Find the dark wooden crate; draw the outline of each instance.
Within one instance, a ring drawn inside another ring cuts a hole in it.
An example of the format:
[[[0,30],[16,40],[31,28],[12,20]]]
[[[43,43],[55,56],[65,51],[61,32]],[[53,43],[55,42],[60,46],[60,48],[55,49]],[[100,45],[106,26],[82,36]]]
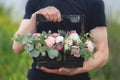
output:
[[[37,59],[37,66],[43,66],[49,68],[58,68],[63,67],[70,68],[83,67],[83,63],[84,59],[81,57],[77,58],[79,57],[70,56],[72,55],[67,55],[66,57],[65,55],[61,61],[57,61],[53,59],[48,58],[50,57],[44,56],[39,56]]]
[[[41,56],[37,57],[37,64],[38,66],[42,66],[50,68],[58,68],[63,67],[70,68],[83,67],[83,63],[84,59],[81,57],[78,58],[70,55],[65,55],[67,56],[63,56],[61,61],[56,61],[54,58],[53,60],[51,59],[47,56]],[[72,23],[81,23],[81,28],[80,26],[81,33],[84,33],[84,17],[86,16],[82,15],[62,15],[63,20],[64,19],[68,18],[66,19],[69,19]],[[47,21],[44,16],[40,15],[41,14],[36,14],[36,26],[38,22],[40,23],[44,22],[48,22]],[[76,21],[77,18],[77,22],[72,22],[74,20]],[[73,17],[76,16],[77,16],[76,19]]]

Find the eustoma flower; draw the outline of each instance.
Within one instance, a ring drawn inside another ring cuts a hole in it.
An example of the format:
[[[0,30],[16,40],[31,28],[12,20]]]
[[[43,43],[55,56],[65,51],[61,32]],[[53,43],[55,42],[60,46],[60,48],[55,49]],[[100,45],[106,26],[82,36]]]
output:
[[[79,39],[79,35],[77,34],[75,30],[72,30],[70,33],[69,38],[74,41],[78,40]]]
[[[94,44],[89,40],[86,41],[86,42],[88,49],[88,50],[92,52],[94,48]]]
[[[71,46],[72,44],[73,46],[73,41],[68,39],[66,39],[65,42],[65,44],[67,44]]]
[[[70,46],[72,47],[71,50],[71,55],[74,55],[76,57],[80,57],[80,50],[79,46]]]
[[[55,38],[60,35],[58,33],[54,33],[50,35]]]
[[[39,43],[35,45],[35,48],[38,49],[41,47],[41,44]]]
[[[63,41],[64,39],[64,37],[62,36],[58,36],[55,38],[55,42],[58,43]]]
[[[45,41],[45,42],[48,47],[52,47],[54,45],[55,41],[55,40],[52,36],[48,36],[47,40],[46,38]]]
[[[60,43],[56,43],[55,45],[55,49],[59,51],[63,49],[63,45]]]
[[[15,40],[22,44],[26,43],[25,48],[25,50],[30,53],[30,56],[35,57],[40,56],[38,55],[42,55],[46,56],[47,53],[48,55],[48,57],[52,59],[56,58],[55,57],[60,57],[62,51],[63,52],[66,54],[68,54],[75,57],[80,57],[80,56],[85,58],[86,59],[87,59],[92,56],[94,51],[95,45],[92,41],[92,40],[88,34],[88,33],[81,35],[80,35],[75,31],[77,30],[72,30],[69,32],[61,31],[57,33],[52,33],[42,32],[41,34],[39,33],[29,34],[25,36],[23,35],[19,35],[17,39],[13,39]],[[58,59],[60,58],[57,58]]]

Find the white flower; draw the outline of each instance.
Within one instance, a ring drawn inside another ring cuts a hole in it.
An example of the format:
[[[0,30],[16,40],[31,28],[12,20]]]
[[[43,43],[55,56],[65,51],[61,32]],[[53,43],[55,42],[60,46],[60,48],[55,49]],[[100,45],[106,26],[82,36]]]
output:
[[[65,42],[66,44],[73,45],[73,41],[69,39],[66,39]]]
[[[71,33],[69,37],[70,39],[75,41],[79,39],[79,35],[77,33],[73,33],[72,35]]]
[[[64,37],[62,36],[58,36],[55,38],[55,42],[58,43],[63,41],[64,39]]]

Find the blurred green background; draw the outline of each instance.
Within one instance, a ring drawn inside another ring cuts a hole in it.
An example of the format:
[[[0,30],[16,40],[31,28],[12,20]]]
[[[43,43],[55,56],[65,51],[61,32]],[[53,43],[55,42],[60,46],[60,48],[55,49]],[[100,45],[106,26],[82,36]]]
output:
[[[16,11],[14,6],[7,8],[5,8],[5,6],[6,4],[0,4],[0,80],[27,80],[26,77],[28,69],[29,69],[32,62],[32,58],[29,57],[28,54],[24,53],[19,55],[15,54],[14,53],[12,50],[12,43],[11,38],[18,28],[20,23],[21,18],[23,15],[22,16],[19,14],[24,14]],[[107,65],[102,68],[101,69],[90,72],[90,76],[92,77],[92,80],[120,80],[120,75],[119,77],[120,69],[119,71],[120,65],[120,36],[119,38],[120,30],[120,16],[119,11],[114,12],[114,8],[112,12],[111,7],[110,10],[105,10],[110,12],[106,12],[108,33],[109,48],[110,52],[109,60],[107,64]],[[24,13],[24,8],[22,7],[23,10],[22,10]],[[0,1],[0,3],[2,3],[2,1]],[[25,3],[21,5],[25,5]],[[12,4],[14,4],[13,2]],[[14,14],[11,14],[12,13]]]

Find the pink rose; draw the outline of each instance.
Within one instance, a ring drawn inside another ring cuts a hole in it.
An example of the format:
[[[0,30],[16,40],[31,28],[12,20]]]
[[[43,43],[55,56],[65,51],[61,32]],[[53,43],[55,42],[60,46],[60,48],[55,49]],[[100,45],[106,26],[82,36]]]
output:
[[[39,43],[35,45],[35,48],[38,49],[41,47],[41,44]]]
[[[88,49],[88,50],[92,52],[94,48],[93,43],[89,40],[86,41],[86,42]]]
[[[71,40],[66,40],[66,44],[73,45],[73,41]]]
[[[57,33],[54,33],[50,35],[55,38],[56,37],[60,34]]]
[[[72,34],[76,33],[76,30],[72,30],[71,29],[70,34]]]
[[[71,55],[74,55],[76,57],[80,57],[80,50],[79,46],[72,46],[71,53]]]
[[[55,41],[55,39],[51,36],[49,36],[46,40],[45,38],[45,42],[48,47],[52,47],[54,45]]]
[[[55,46],[55,49],[59,51],[63,49],[63,45],[61,43],[57,43]]]

